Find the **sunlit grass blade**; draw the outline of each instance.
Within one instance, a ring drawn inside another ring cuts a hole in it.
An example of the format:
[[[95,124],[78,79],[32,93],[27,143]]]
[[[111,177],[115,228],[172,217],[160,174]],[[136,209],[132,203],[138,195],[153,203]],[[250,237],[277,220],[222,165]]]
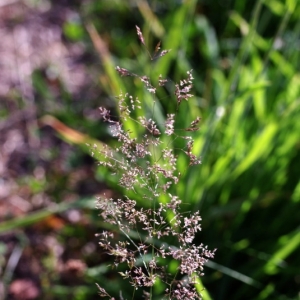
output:
[[[199,295],[201,295],[202,299],[205,300],[212,300],[212,299],[207,289],[206,290],[202,282],[201,277],[200,277],[196,274],[194,274],[195,278],[195,282],[196,282],[195,286]]]
[[[94,208],[95,204],[95,198],[89,199],[80,199],[71,203],[64,203],[64,202],[57,204],[53,207],[49,207],[35,212],[30,213],[25,216],[21,218],[15,218],[0,223],[0,234],[20,228],[26,227],[36,223],[54,214],[63,212],[71,208]]]
[[[91,155],[91,146],[97,146],[97,148],[102,149],[104,146],[104,144],[98,140],[94,139],[89,136],[71,128],[67,126],[60,121],[56,118],[52,116],[48,115],[44,115],[39,121],[41,126],[46,126],[44,125],[50,126],[59,133],[62,138],[66,141],[70,143],[75,144],[79,146],[87,153]],[[102,156],[100,152],[96,151],[94,151],[94,155],[95,159],[100,160],[104,157]]]
[[[296,230],[286,235],[279,238],[279,242],[280,246],[274,254],[273,254],[271,258],[264,267],[265,272],[268,274],[276,274],[281,271],[280,270],[281,268],[285,268],[285,265],[284,260],[292,253],[298,249],[300,249],[300,231],[298,227]]]
[[[247,169],[252,164],[259,159],[266,157],[271,150],[270,145],[278,129],[278,125],[276,123],[271,124],[273,123],[267,125],[263,132],[257,137],[253,144],[251,149],[243,160],[237,167],[233,172],[233,176],[235,177],[239,175]]]

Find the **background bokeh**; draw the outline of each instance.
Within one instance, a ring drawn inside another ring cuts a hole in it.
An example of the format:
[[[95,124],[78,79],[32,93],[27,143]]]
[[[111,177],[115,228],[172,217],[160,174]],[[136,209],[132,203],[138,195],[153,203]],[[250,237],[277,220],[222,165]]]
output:
[[[139,74],[162,75],[170,79],[170,84],[158,96],[156,119],[162,122],[166,113],[176,110],[173,83],[185,77],[187,70],[193,69],[195,97],[182,105],[176,125],[182,129],[197,116],[201,116],[201,130],[195,134],[195,153],[202,157],[202,165],[190,168],[182,177],[182,181],[174,188],[188,211],[200,210],[203,221],[203,229],[196,242],[206,244],[211,249],[218,248],[215,259],[207,264],[202,282],[206,290],[204,299],[299,299],[300,281],[300,175],[300,81],[299,66],[300,6],[297,0],[240,1],[108,0],[67,1],[31,0],[1,0],[0,5],[0,169],[0,299],[98,299],[96,281],[117,297],[121,289],[125,299],[131,299],[131,286],[109,267],[110,258],[99,249],[96,234],[106,228],[94,207],[96,195],[122,195],[122,191],[107,172],[98,168],[85,143],[114,143],[106,127],[100,120],[97,108],[102,105],[115,111],[115,97],[123,90],[139,96],[144,102],[145,114],[149,114],[151,100],[140,84],[131,78],[120,78],[113,68],[120,66]],[[135,24],[142,29],[150,50],[161,40],[163,49],[172,49],[169,54],[152,63],[136,35]],[[179,159],[179,168],[185,163],[184,159]]]

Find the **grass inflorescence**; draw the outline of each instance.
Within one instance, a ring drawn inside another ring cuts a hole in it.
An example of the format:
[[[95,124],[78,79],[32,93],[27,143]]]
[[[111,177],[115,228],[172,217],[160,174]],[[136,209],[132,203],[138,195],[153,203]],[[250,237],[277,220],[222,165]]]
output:
[[[164,284],[163,299],[201,299],[201,295],[197,290],[195,286],[198,277],[204,275],[203,268],[208,259],[214,257],[215,250],[212,251],[202,244],[197,245],[193,243],[196,235],[201,229],[201,218],[198,211],[192,212],[183,212],[181,208],[181,201],[177,195],[171,193],[171,187],[180,181],[180,173],[177,166],[177,156],[171,146],[174,140],[183,139],[184,147],[178,150],[187,157],[187,168],[201,163],[200,158],[193,154],[193,138],[190,134],[199,129],[200,118],[193,119],[187,128],[175,128],[177,114],[183,100],[188,101],[192,96],[191,91],[193,84],[192,71],[187,71],[187,77],[175,85],[174,99],[177,103],[177,108],[175,112],[166,114],[164,125],[156,123],[154,115],[150,118],[135,113],[141,109],[141,100],[122,91],[118,97],[118,109],[120,113],[118,119],[105,107],[99,107],[100,114],[104,122],[108,123],[112,136],[119,142],[114,148],[106,147],[92,149],[103,155],[99,165],[107,168],[118,177],[119,184],[124,190],[124,197],[117,198],[109,197],[105,195],[98,197],[97,204],[102,219],[118,228],[118,232],[106,231],[98,234],[101,248],[114,258],[114,266],[117,267],[121,264],[127,264],[127,269],[119,273],[124,279],[128,279],[135,290],[142,288],[146,299],[153,299],[154,292],[153,288],[158,282]],[[154,96],[159,88],[164,86],[168,80],[159,76],[155,86],[147,75],[140,76],[118,66],[115,70],[122,76],[130,76],[138,78],[144,85],[145,89],[153,96],[153,107],[157,100]],[[138,36],[141,43],[146,48],[151,60],[160,58],[170,51],[160,50],[160,43],[156,46],[153,56],[148,50],[141,30],[136,26]],[[135,135],[123,125],[129,120],[139,127],[139,134]],[[131,195],[137,195],[143,199],[144,207],[137,205],[137,200],[126,195],[126,191],[132,191]],[[172,273],[168,268],[168,263],[173,260],[177,262],[176,271]],[[113,299],[104,288],[98,285],[101,296]],[[161,194],[165,195],[164,201],[159,200]],[[121,232],[124,239],[116,238]]]

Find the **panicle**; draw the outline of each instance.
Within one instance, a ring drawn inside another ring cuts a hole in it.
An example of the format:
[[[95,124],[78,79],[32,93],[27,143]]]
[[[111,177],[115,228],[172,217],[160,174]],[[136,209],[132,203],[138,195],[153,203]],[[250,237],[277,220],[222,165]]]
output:
[[[202,299],[195,287],[195,274],[202,277],[205,263],[215,255],[215,251],[208,250],[206,246],[194,244],[196,236],[201,230],[201,218],[198,211],[186,213],[182,211],[182,200],[175,194],[171,193],[173,186],[177,185],[181,177],[177,164],[177,153],[183,153],[190,159],[187,167],[200,164],[201,160],[193,153],[194,140],[187,132],[199,130],[200,117],[196,117],[187,128],[176,128],[179,119],[177,115],[179,106],[183,100],[187,100],[192,96],[191,92],[193,79],[192,70],[187,72],[187,77],[175,85],[175,95],[174,100],[177,110],[172,113],[167,113],[163,124],[156,120],[162,120],[154,114],[157,97],[156,93],[158,88],[166,85],[167,81],[159,74],[157,87],[152,84],[150,77],[137,75],[126,69],[117,66],[116,70],[120,76],[133,76],[141,81],[153,98],[152,116],[142,110],[143,100],[126,93],[121,92],[117,98],[119,117],[113,117],[108,109],[103,107],[99,108],[101,118],[109,125],[109,131],[114,140],[113,147],[106,146],[93,148],[93,153],[97,151],[102,155],[103,160],[99,161],[100,165],[112,170],[124,192],[124,197],[108,197],[104,194],[97,198],[97,208],[103,221],[114,228],[114,232],[104,231],[99,234],[99,244],[114,260],[113,265],[126,264],[128,269],[119,273],[124,279],[128,279],[134,289],[152,287],[158,279],[164,281],[168,287],[165,292],[165,299]],[[177,275],[171,279],[168,273],[168,267],[162,263],[168,260],[177,260],[178,268]],[[160,51],[160,41],[155,48],[153,58],[146,48],[151,60],[166,55],[170,50]],[[103,288],[97,285],[100,296],[115,300]],[[146,47],[145,40],[140,28],[136,26],[137,34],[141,43]],[[178,150],[173,146],[178,139],[184,140],[185,145]],[[145,291],[145,299],[150,299],[149,293]],[[180,136],[178,132],[185,132]],[[128,124],[135,125],[130,128]]]

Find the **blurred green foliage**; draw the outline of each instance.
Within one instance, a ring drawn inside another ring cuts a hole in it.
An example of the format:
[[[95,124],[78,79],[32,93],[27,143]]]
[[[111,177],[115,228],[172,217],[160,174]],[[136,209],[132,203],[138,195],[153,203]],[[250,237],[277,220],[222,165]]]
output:
[[[217,248],[216,258],[207,265],[202,282],[205,289],[202,299],[299,299],[300,281],[300,225],[298,213],[300,198],[300,134],[300,87],[299,60],[300,6],[297,0],[241,1],[145,1],[100,0],[96,1],[78,1],[73,5],[78,17],[63,24],[63,33],[70,42],[84,43],[90,52],[98,54],[100,63],[97,75],[110,105],[114,107],[113,99],[122,90],[142,99],[145,115],[153,115],[151,97],[139,83],[130,78],[119,78],[113,68],[118,65],[141,75],[150,74],[154,80],[160,74],[174,82],[184,78],[187,70],[193,69],[195,97],[187,103],[182,103],[176,126],[183,129],[198,115],[202,117],[201,130],[195,134],[195,154],[202,156],[202,165],[185,170],[186,159],[180,156],[178,162],[183,174],[180,183],[173,189],[184,202],[183,209],[187,211],[200,210],[203,221],[203,231],[196,242],[206,244],[210,249]],[[73,104],[67,92],[58,109],[52,102],[54,98],[38,72],[32,77],[36,88],[48,102],[44,102],[42,112],[53,114],[69,126],[111,145],[114,143],[105,129],[98,130],[99,122],[91,123],[81,113],[82,104]],[[62,299],[71,294],[73,299],[97,299],[93,283],[97,282],[117,297],[120,289],[129,300],[131,291],[129,284],[115,274],[105,263],[89,268],[85,275],[87,286],[78,286],[72,290],[58,284],[47,292],[56,299]],[[159,123],[163,123],[165,113],[177,110],[171,82],[165,90],[159,91],[154,116]],[[156,61],[150,62],[136,35],[135,25],[140,26],[151,50],[160,39],[163,49],[171,49],[171,53]],[[99,170],[97,174],[99,180],[104,181],[113,189],[123,193],[109,174]],[[91,216],[100,229],[108,226],[100,223],[96,216]],[[34,190],[43,188],[34,181],[28,181]],[[129,123],[128,127],[135,131],[135,123]],[[99,47],[99,42],[104,44],[104,48]]]

